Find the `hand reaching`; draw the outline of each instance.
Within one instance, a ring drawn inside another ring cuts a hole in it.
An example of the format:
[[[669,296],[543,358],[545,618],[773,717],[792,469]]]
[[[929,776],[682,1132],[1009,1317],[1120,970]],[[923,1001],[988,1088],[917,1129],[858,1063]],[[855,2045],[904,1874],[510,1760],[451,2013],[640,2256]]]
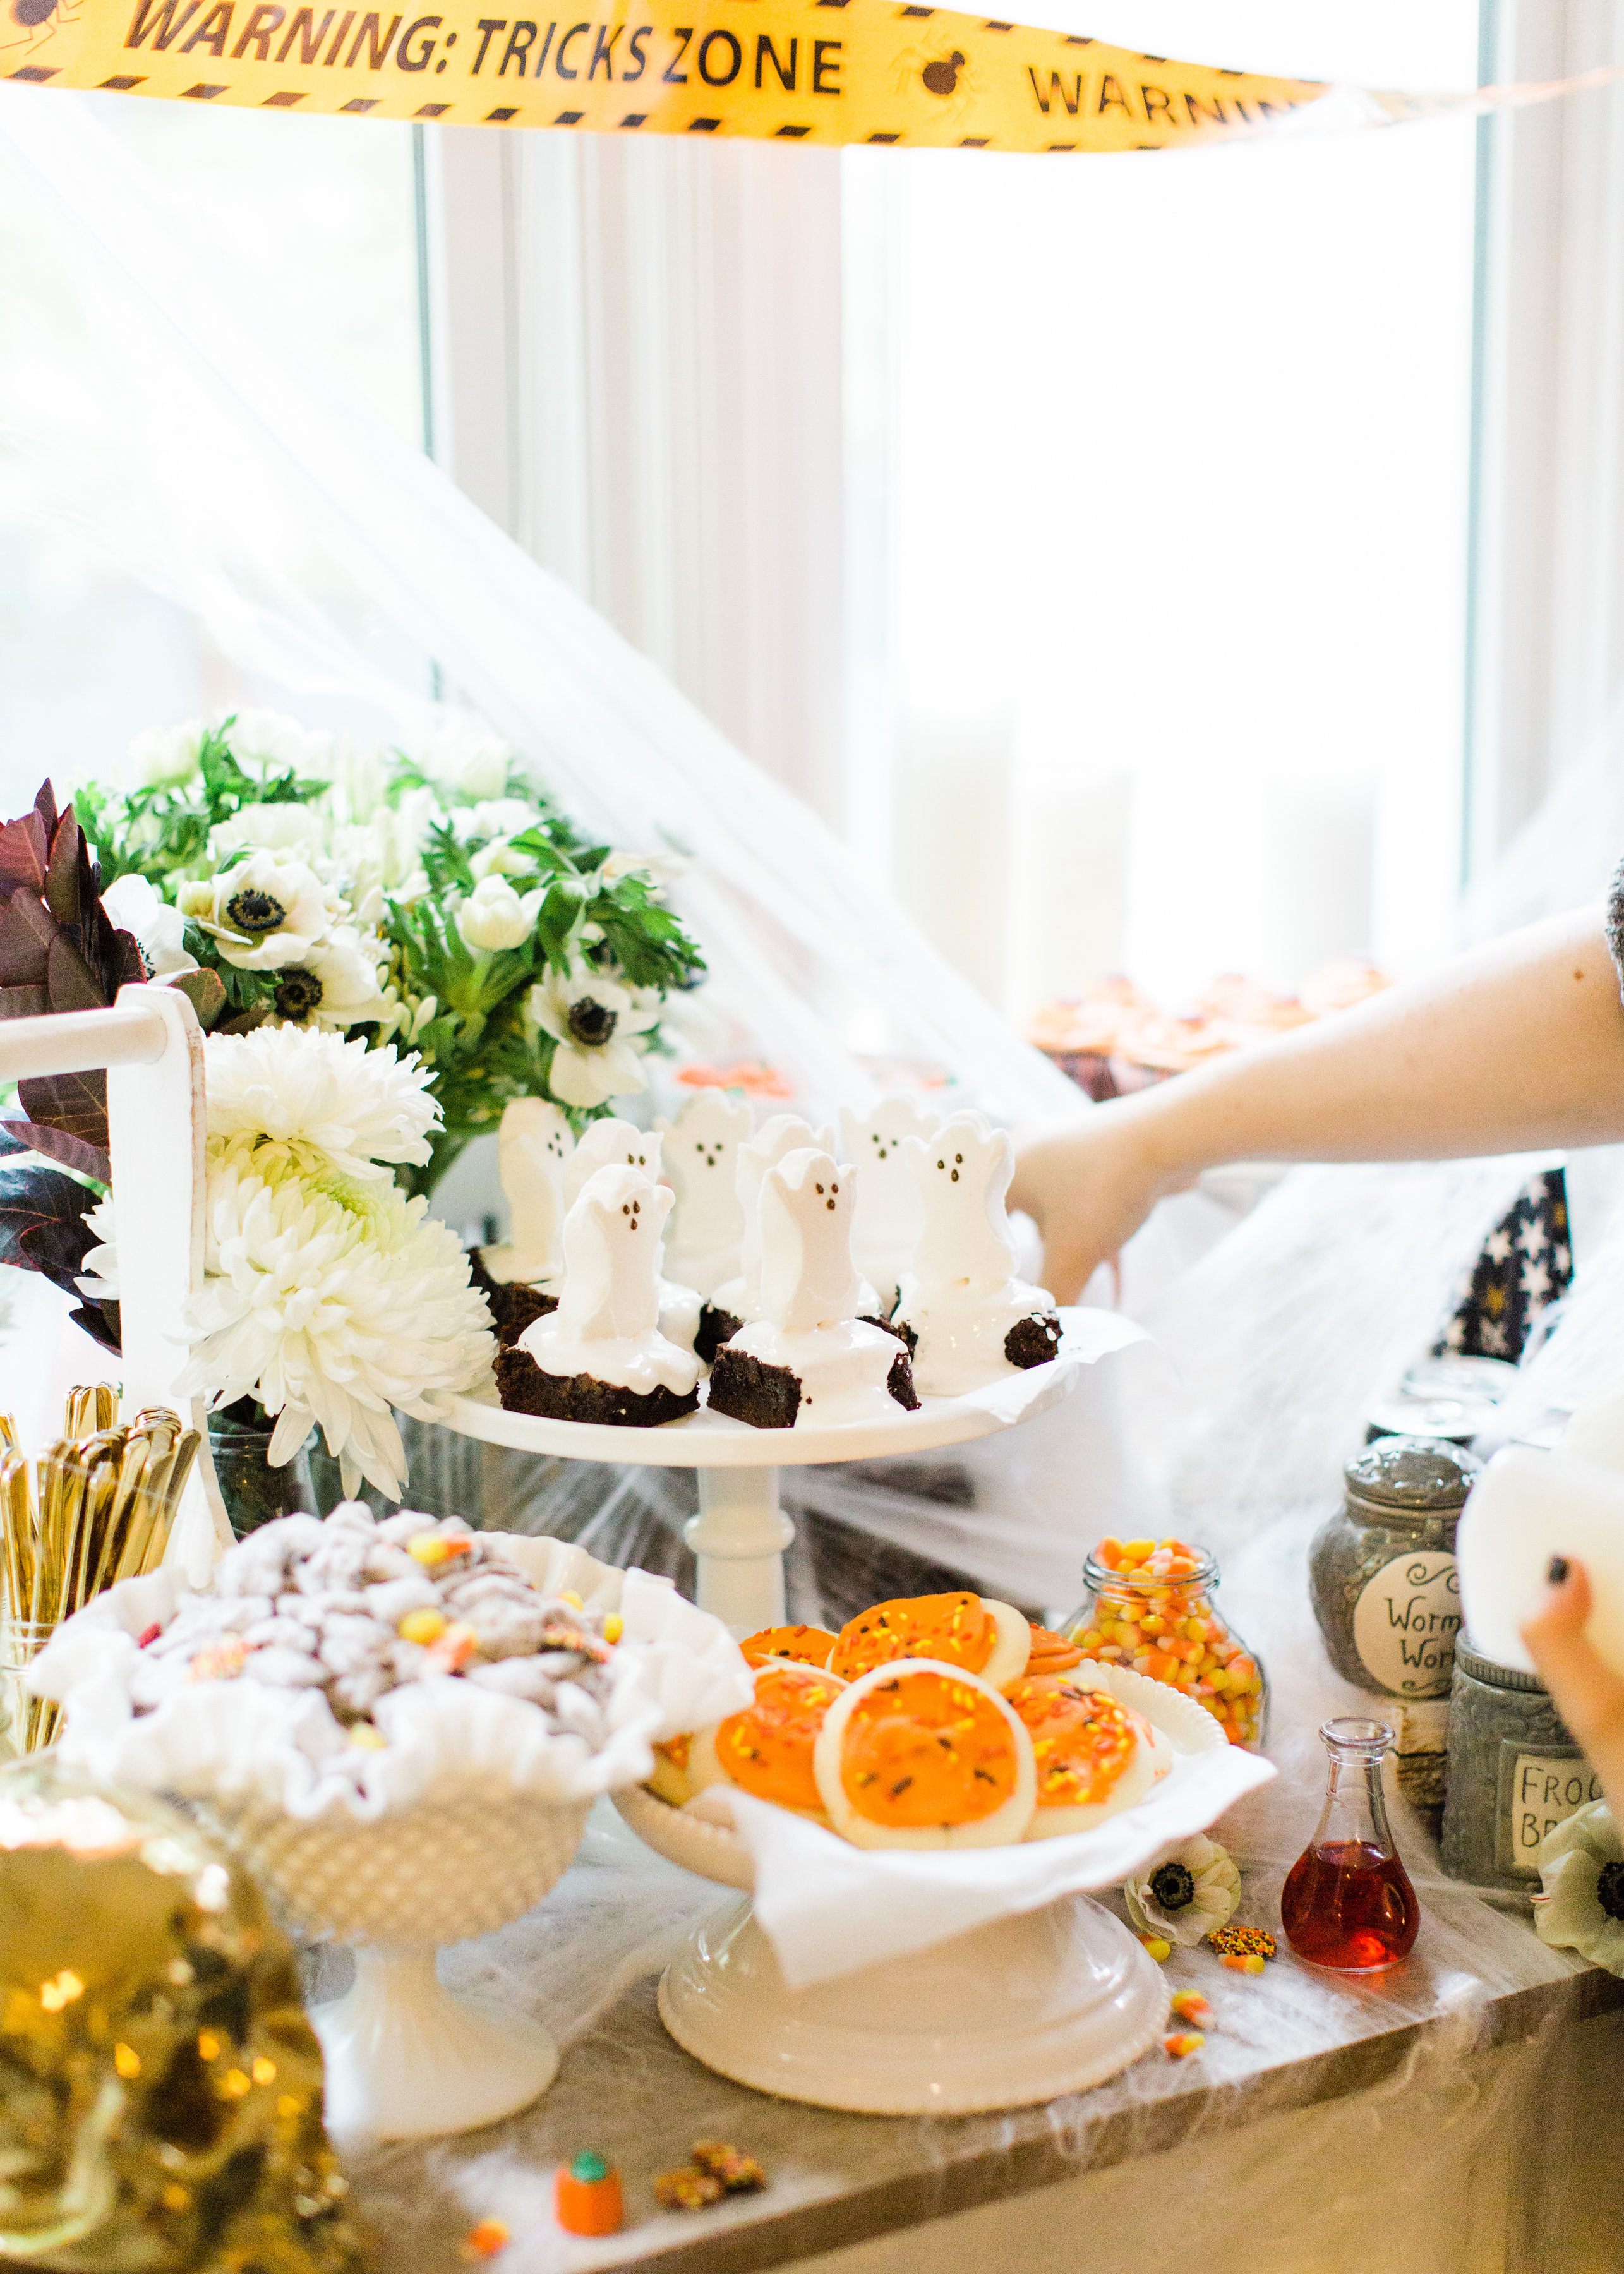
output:
[[[1552,1560],[1550,1590],[1539,1609],[1521,1626],[1522,1636],[1566,1726],[1599,1777],[1616,1820],[1624,1827],[1624,1681],[1601,1659],[1583,1632],[1591,1601],[1589,1578],[1582,1565],[1560,1556]]]

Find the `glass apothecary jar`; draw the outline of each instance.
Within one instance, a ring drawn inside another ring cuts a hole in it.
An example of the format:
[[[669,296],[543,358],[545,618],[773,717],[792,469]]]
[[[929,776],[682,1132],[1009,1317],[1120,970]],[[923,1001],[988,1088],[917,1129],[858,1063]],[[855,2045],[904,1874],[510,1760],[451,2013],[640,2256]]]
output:
[[[1461,1615],[1455,1542],[1460,1511],[1483,1465],[1465,1449],[1440,1439],[1392,1435],[1375,1440],[1346,1465],[1344,1504],[1315,1535],[1309,1555],[1312,1605],[1332,1662],[1339,1673],[1360,1689],[1416,1700],[1447,1695]]]
[[[1452,1877],[1530,1899],[1539,1892],[1538,1849],[1545,1834],[1583,1805],[1604,1797],[1600,1781],[1560,1720],[1547,1689],[1537,1675],[1483,1658],[1462,1635],[1455,1648],[1449,1711],[1447,1787],[1441,1839],[1442,1869]]]
[[[1263,1666],[1218,1608],[1215,1596],[1221,1573],[1210,1552],[1177,1540],[1103,1540],[1085,1562],[1085,1600],[1064,1627],[1086,1660],[1122,1665],[1176,1687],[1204,1707],[1220,1724],[1231,1743],[1260,1751],[1267,1730],[1268,1690]]]

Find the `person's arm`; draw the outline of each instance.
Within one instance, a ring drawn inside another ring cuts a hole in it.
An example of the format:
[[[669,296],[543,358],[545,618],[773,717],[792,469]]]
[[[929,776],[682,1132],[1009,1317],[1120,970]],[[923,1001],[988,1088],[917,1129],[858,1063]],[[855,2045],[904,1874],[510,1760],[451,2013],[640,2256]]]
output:
[[[1560,1557],[1553,1560],[1550,1591],[1539,1610],[1521,1627],[1522,1636],[1569,1733],[1599,1777],[1616,1820],[1624,1826],[1624,1681],[1603,1662],[1583,1633],[1591,1602],[1588,1577],[1582,1565]]]
[[[1599,915],[1586,911],[1548,920],[1453,961],[1434,975],[1390,990],[1350,1010],[1089,1112],[1078,1125],[1022,1147],[1009,1201],[1035,1217],[1045,1243],[1044,1282],[1060,1301],[1073,1300],[1096,1266],[1116,1253],[1162,1197],[1191,1186],[1204,1169],[1244,1159],[1335,1161],[1435,1158],[1605,1142],[1624,1138],[1624,1005]]]

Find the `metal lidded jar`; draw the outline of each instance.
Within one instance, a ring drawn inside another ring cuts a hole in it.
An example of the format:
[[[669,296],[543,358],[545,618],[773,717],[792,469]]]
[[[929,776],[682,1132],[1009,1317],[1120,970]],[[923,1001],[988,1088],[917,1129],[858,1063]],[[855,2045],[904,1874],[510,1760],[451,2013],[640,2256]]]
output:
[[[1374,1441],[1345,1465],[1345,1504],[1320,1528],[1310,1548],[1311,1600],[1329,1655],[1339,1674],[1362,1689],[1411,1700],[1447,1696],[1461,1619],[1455,1540],[1461,1509],[1483,1465],[1463,1447],[1436,1438],[1390,1434]]]
[[[1545,1834],[1588,1803],[1604,1797],[1599,1780],[1561,1721],[1545,1687],[1536,1675],[1485,1660],[1462,1638],[1456,1645],[1448,1721],[1447,1790],[1441,1839],[1442,1868],[1454,1878],[1532,1897],[1539,1889],[1538,1850]]]

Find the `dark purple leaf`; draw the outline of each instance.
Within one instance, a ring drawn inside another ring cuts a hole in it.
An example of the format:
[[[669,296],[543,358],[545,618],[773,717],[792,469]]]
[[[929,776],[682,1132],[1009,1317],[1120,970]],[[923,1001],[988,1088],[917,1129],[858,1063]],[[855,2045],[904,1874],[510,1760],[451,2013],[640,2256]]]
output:
[[[55,1171],[29,1166],[0,1166],[0,1264],[39,1271],[68,1293],[78,1295],[77,1278],[84,1269],[84,1256],[98,1242],[96,1233],[84,1220],[98,1198],[89,1188]]]
[[[120,1307],[117,1301],[97,1304],[83,1303],[71,1311],[69,1316],[72,1322],[79,1326],[99,1344],[116,1355],[122,1355]]]
[[[23,1079],[18,1084],[19,1100],[29,1120],[74,1135],[104,1154],[109,1148],[105,1073],[101,1070]]]
[[[60,1165],[108,1185],[112,1180],[109,1155],[68,1133],[19,1117],[0,1118],[0,1155],[30,1150],[56,1161]]]
[[[45,1015],[50,1009],[48,990],[42,983],[36,986],[0,987],[0,1018]]]
[[[49,951],[56,930],[49,913],[34,892],[23,886],[12,890],[0,914],[0,986],[41,986],[46,984]]]
[[[48,982],[52,1012],[59,1013],[104,1006],[107,1000],[100,976],[86,961],[67,932],[59,930],[52,939],[48,955]]]
[[[164,983],[187,997],[202,1028],[207,1032],[215,1026],[227,1006],[228,998],[223,984],[215,972],[204,966],[194,970],[176,975]]]
[[[94,935],[87,945],[101,974],[107,1002],[112,1003],[123,985],[146,983],[148,975],[138,943],[131,932],[115,928],[98,902],[95,907],[94,925],[85,928]]]
[[[48,846],[53,841],[58,826],[58,817],[52,784],[48,777],[42,783],[34,801],[34,808],[41,820]]]
[[[48,865],[50,840],[39,811],[34,811],[0,825],[0,890],[11,891],[25,885],[37,895],[43,892]]]
[[[83,836],[70,803],[52,838],[43,896],[56,923],[64,926],[78,925],[94,897],[90,886],[89,865]]]

